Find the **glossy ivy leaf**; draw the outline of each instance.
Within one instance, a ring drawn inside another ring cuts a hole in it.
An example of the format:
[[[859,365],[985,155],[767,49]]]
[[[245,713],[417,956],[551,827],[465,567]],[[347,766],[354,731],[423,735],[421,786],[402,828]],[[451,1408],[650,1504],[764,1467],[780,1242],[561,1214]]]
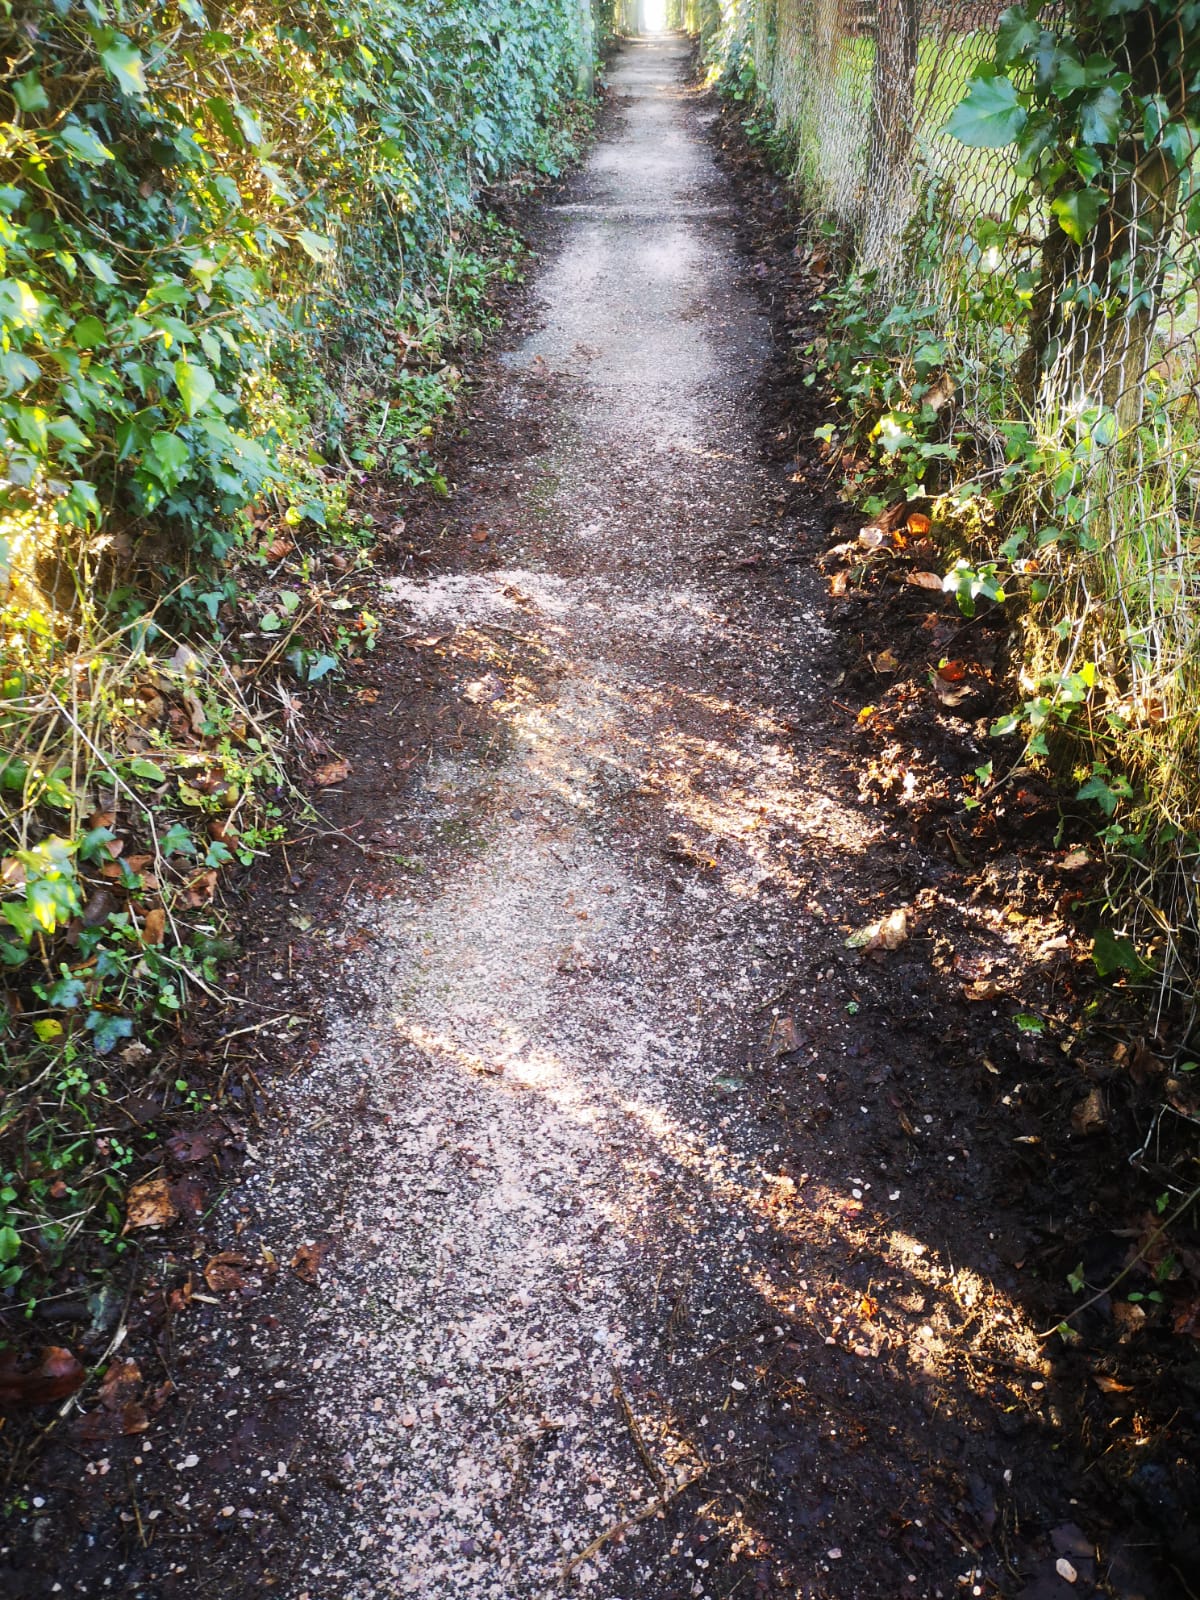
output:
[[[260,123],[251,111],[240,103],[233,106],[233,112],[245,141],[248,145],[256,147],[262,145],[265,141],[264,133]]]
[[[113,151],[107,146],[89,129],[71,116],[55,135],[56,142],[78,160],[90,164],[102,164],[115,159]]]
[[[1003,67],[1020,59],[1025,52],[1038,43],[1042,32],[1040,25],[1031,20],[1024,6],[1012,6],[1005,10],[998,19],[995,52],[996,64]]]
[[[953,112],[943,131],[948,135],[973,148],[1002,148],[1016,141],[1020,135],[1027,119],[1027,112],[1011,80],[990,70],[975,78],[963,99]]]
[[[96,279],[105,284],[111,286],[117,285],[119,280],[110,263],[93,251],[84,249],[80,253],[80,258],[85,264]]]
[[[31,70],[12,83],[11,92],[18,107],[22,112],[32,113],[49,108],[50,101],[36,72]]]
[[[335,255],[335,246],[331,239],[307,229],[301,229],[296,236],[297,241],[308,256],[320,265],[328,265]]]
[[[139,52],[127,44],[115,44],[99,51],[100,59],[105,69],[125,94],[135,97],[145,96],[147,90],[142,59]]]
[[[1079,135],[1086,145],[1103,145],[1116,143],[1120,134],[1123,97],[1119,89],[1108,84],[1086,100],[1080,109]]]
[[[1051,201],[1051,210],[1063,232],[1076,244],[1082,245],[1095,227],[1104,203],[1104,195],[1098,190],[1091,188],[1072,191]]]
[[[182,359],[174,364],[175,380],[188,415],[193,418],[213,396],[216,389],[215,380],[206,368]]]

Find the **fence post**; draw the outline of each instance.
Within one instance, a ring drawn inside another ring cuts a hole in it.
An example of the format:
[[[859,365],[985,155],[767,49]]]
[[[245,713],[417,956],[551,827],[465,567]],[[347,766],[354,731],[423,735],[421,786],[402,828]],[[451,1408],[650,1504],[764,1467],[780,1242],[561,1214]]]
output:
[[[594,93],[595,45],[595,23],[592,0],[577,0],[577,58],[575,83],[576,93],[580,98],[591,98]]]
[[[883,261],[889,244],[902,229],[905,221],[899,201],[902,187],[906,185],[913,139],[915,79],[920,37],[920,0],[875,0],[876,49],[872,76],[870,129],[862,235],[862,256],[868,265]]]

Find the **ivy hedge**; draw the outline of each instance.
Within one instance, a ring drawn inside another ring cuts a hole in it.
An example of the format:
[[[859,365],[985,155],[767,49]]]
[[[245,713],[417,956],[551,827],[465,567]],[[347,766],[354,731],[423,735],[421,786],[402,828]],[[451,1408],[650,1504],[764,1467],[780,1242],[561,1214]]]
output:
[[[394,504],[396,485],[441,485],[426,442],[458,386],[457,350],[486,319],[490,279],[517,270],[514,237],[485,204],[488,192],[559,172],[585,125],[593,65],[613,9],[599,0],[320,0],[308,5],[208,0],[0,0],[0,638],[0,1303],[33,1297],[65,1260],[81,1263],[80,1230],[121,1250],[129,1181],[155,1157],[154,1125],[124,1134],[116,1107],[152,1084],[166,1113],[206,1108],[208,1089],[180,1075],[180,1018],[219,995],[224,963],[237,951],[220,911],[226,874],[242,871],[283,834],[303,746],[304,697],[376,642],[365,574],[378,533],[359,487],[364,473],[383,469],[391,486],[369,502]]]
[[[553,171],[555,110],[576,84],[583,52],[590,49],[575,0],[384,0],[335,6],[59,3],[3,6],[8,77],[3,142],[0,415],[6,463],[0,510],[10,520],[9,543],[47,517],[83,536],[113,524],[134,533],[151,518],[169,523],[194,551],[221,556],[237,534],[237,517],[268,484],[287,478],[264,386],[306,364],[340,358],[348,341],[371,343],[385,372],[401,365],[393,337],[397,306],[443,281],[457,231],[481,187],[522,163]]]

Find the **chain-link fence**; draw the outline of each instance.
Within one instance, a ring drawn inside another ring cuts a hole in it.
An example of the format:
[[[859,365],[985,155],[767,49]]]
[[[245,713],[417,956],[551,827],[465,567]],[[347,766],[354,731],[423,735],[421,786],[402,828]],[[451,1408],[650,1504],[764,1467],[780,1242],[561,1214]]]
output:
[[[981,0],[680,0],[674,20],[704,35],[710,58],[752,80],[768,105],[805,202],[834,235],[879,324],[907,329],[894,354],[905,395],[895,424],[940,440],[957,463],[930,475],[943,492],[976,495],[998,546],[1007,538],[1006,577],[1029,594],[1023,724],[1035,741],[1068,718],[1086,735],[1102,776],[1093,793],[1120,799],[1126,773],[1148,799],[1143,821],[1181,870],[1140,881],[1141,935],[1170,947],[1182,924],[1196,932],[1197,833],[1200,829],[1200,211],[1195,94],[1200,22],[1164,2],[1012,10]]]

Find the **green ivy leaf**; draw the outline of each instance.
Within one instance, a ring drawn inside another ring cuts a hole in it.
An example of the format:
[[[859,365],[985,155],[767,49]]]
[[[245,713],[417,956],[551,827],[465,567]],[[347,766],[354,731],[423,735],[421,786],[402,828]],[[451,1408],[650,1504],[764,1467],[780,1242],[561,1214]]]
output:
[[[142,59],[139,52],[130,45],[114,45],[99,52],[101,61],[105,69],[125,94],[134,97],[144,96],[147,92]]]
[[[0,1228],[0,1263],[7,1265],[13,1261],[19,1252],[21,1245],[20,1236],[13,1227],[6,1225]]]
[[[204,406],[216,391],[216,382],[206,368],[181,359],[174,364],[175,380],[189,417],[194,417]]]
[[[36,72],[31,70],[11,84],[11,91],[18,107],[22,112],[30,113],[49,108],[50,101]]]
[[[93,252],[88,250],[80,251],[80,257],[95,277],[101,282],[110,286],[115,286],[119,281],[116,273],[108,262]]]
[[[150,471],[168,487],[173,487],[180,479],[190,460],[190,452],[186,443],[174,433],[158,432],[153,435],[150,442],[150,450],[146,463]]]
[[[1016,88],[1008,78],[990,71],[976,77],[964,98],[955,109],[942,131],[965,145],[975,148],[1003,148],[1018,139],[1027,119],[1027,113],[1018,96]]]
[[[1004,66],[1015,60],[1040,40],[1041,28],[1030,19],[1024,7],[1015,5],[1005,10],[998,19],[995,52],[997,64]]]
[[[133,1032],[133,1021],[129,1017],[92,1011],[87,1018],[87,1028],[93,1035],[93,1042],[97,1055],[108,1055],[122,1039],[130,1037]]]
[[[245,107],[240,104],[235,104],[233,110],[246,143],[254,147],[261,146],[265,141],[263,129],[255,116]]]
[[[1096,931],[1093,941],[1092,958],[1098,974],[1105,978],[1116,972],[1125,972],[1135,976],[1143,975],[1148,969],[1131,940],[1115,935],[1108,930],[1102,928]]]
[[[1076,244],[1083,244],[1096,225],[1105,199],[1100,191],[1091,188],[1071,191],[1051,202],[1051,210],[1064,233]]]
[[[306,229],[296,233],[296,240],[308,256],[320,265],[328,265],[333,259],[335,252],[333,241],[327,237]]]
[[[1099,773],[1095,773],[1082,784],[1076,795],[1077,800],[1094,800],[1109,818],[1113,816],[1121,799],[1127,797],[1119,784],[1115,786]],[[1127,782],[1123,788],[1128,789]]]
[[[129,769],[133,776],[154,783],[164,783],[166,779],[166,774],[158,764],[144,757],[137,757],[129,762]]]
[[[55,141],[79,160],[89,164],[100,164],[115,159],[114,154],[94,133],[71,117],[57,133]]]
[[[1080,109],[1080,137],[1086,145],[1116,144],[1120,133],[1123,98],[1120,92],[1112,86],[1105,86],[1085,101]]]
[[[233,114],[233,110],[228,101],[221,97],[211,97],[205,101],[205,107],[220,130],[230,142],[235,144],[239,142],[238,128]]]
[[[107,339],[107,330],[104,323],[95,315],[88,315],[76,322],[71,333],[72,342],[80,349],[91,349],[100,345]]]
[[[192,833],[183,823],[175,822],[160,839],[160,849],[163,855],[168,857],[174,854],[180,854],[190,857],[197,856],[197,848]]]

